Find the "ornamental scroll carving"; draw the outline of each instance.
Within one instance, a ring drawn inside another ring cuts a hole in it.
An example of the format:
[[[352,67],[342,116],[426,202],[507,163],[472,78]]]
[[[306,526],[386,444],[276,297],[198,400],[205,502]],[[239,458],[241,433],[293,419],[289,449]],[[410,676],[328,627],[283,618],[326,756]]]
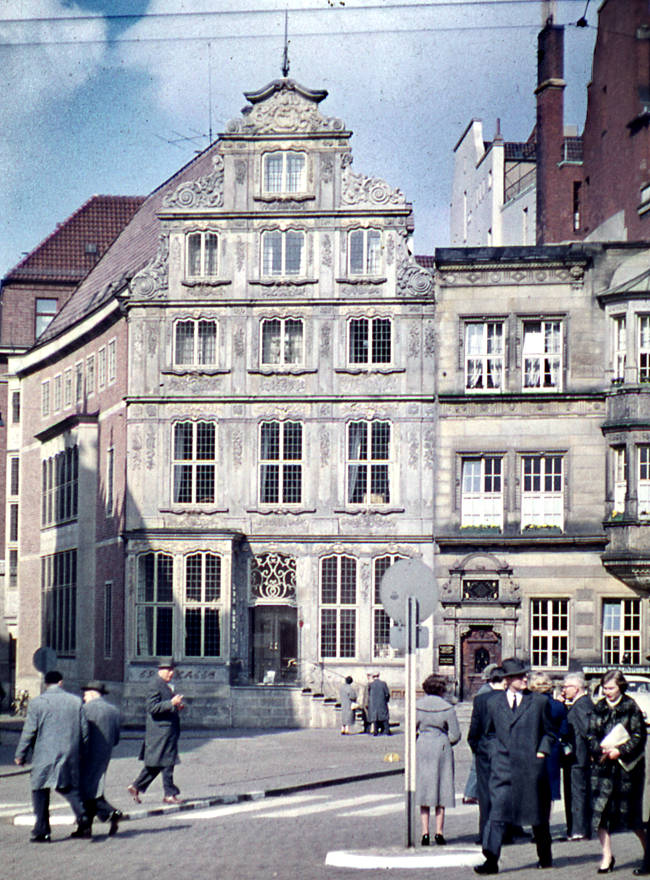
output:
[[[391,188],[386,182],[379,178],[372,178],[352,172],[347,164],[342,171],[342,186],[341,201],[342,205],[368,206],[375,207],[402,206],[406,204],[405,197],[401,190]]]
[[[432,295],[434,291],[434,278],[430,272],[413,261],[404,258],[399,264],[397,270],[397,276],[396,280],[398,293],[409,296],[415,296]]]
[[[169,243],[168,234],[160,234],[158,250],[155,258],[133,277],[131,284],[131,293],[138,298],[150,298],[164,296],[168,285],[168,271]]]
[[[167,194],[163,199],[162,203],[164,207],[175,208],[222,207],[224,198],[223,192],[224,172],[224,161],[222,156],[218,154],[213,157],[213,170],[208,174],[195,180],[187,181],[180,184],[173,193]]]
[[[250,108],[245,108],[243,117],[229,122],[226,129],[229,134],[258,134],[284,132],[336,132],[343,131],[345,127],[342,120],[324,116],[318,111],[316,103],[297,92],[293,83],[286,82],[268,98]]]
[[[266,601],[275,603],[279,602],[294,603],[296,596],[296,558],[289,556],[272,552],[263,554],[251,560],[250,578],[251,598],[254,602],[262,603]]]

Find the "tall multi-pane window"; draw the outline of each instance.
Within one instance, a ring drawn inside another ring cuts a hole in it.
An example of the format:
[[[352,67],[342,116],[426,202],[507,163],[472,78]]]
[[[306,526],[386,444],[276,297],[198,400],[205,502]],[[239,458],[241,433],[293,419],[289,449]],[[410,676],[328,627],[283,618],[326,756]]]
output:
[[[523,385],[524,389],[557,390],[561,385],[562,361],[562,323],[558,320],[525,321],[523,330],[522,367]]]
[[[265,193],[297,193],[304,192],[306,188],[306,154],[290,151],[278,151],[265,154],[263,158],[263,188]]]
[[[491,391],[501,389],[503,385],[504,361],[503,322],[497,321],[489,322],[475,322],[467,323],[465,327],[465,388],[474,391]]]
[[[531,599],[531,662],[533,667],[560,668],[568,669],[569,655],[569,599]]]
[[[377,230],[367,229],[350,231],[349,236],[349,271],[351,275],[376,275],[381,272],[381,233]]]
[[[88,356],[86,360],[86,393],[88,397],[95,393],[95,358],[94,354]]]
[[[10,495],[18,497],[20,485],[20,459],[16,456],[12,456],[10,460]]]
[[[173,556],[160,552],[149,552],[138,557],[137,566],[136,611],[136,655],[141,656],[150,656],[173,655],[173,614],[174,610],[173,591]]]
[[[72,400],[72,369],[70,367],[64,371],[63,382],[63,399],[64,407],[68,407],[71,406]]]
[[[57,412],[61,410],[62,406],[62,378],[61,374],[57,374],[53,380],[53,412]]]
[[[563,460],[561,455],[548,455],[544,456],[524,456],[522,463],[522,499],[521,522],[522,528],[549,526],[563,528]]]
[[[613,448],[614,488],[614,511],[620,513],[624,512],[627,493],[627,462],[626,447],[622,446]]]
[[[385,555],[375,559],[373,565],[373,658],[390,658],[394,657],[394,651],[390,646],[390,619],[383,607],[380,594],[380,589],[382,577],[390,566],[403,557],[396,555]]]
[[[75,376],[74,383],[75,387],[74,391],[76,403],[80,403],[83,401],[84,389],[84,366],[83,362],[78,362],[75,366]]]
[[[9,588],[16,588],[18,584],[18,550],[13,548],[9,550],[9,580],[8,584]]]
[[[50,409],[50,384],[49,379],[41,383],[41,415],[44,417],[49,415]]]
[[[462,526],[495,526],[502,527],[503,513],[502,457],[498,456],[485,456],[478,458],[463,458],[462,463],[462,491],[461,504]]]
[[[110,384],[116,380],[116,339],[111,339],[107,345],[107,380]]]
[[[19,507],[17,503],[13,503],[9,505],[9,541],[15,544],[18,540],[18,515]]]
[[[178,365],[214,365],[216,360],[217,322],[212,320],[195,320],[191,319],[176,322],[174,335],[175,343],[174,362]]]
[[[638,514],[640,518],[650,518],[650,445],[643,445],[638,446],[638,482],[637,487],[638,509]]]
[[[284,232],[279,231],[265,232],[262,237],[262,273],[266,276],[281,276],[300,275],[303,271],[305,236],[303,232],[289,230]]]
[[[302,424],[298,422],[282,422],[273,421],[262,423],[260,427],[260,504],[299,504],[302,499],[302,461],[303,451]]]
[[[197,552],[186,557],[184,567],[184,611],[185,641],[184,652],[187,657],[218,657],[221,653],[220,618],[221,582],[221,559],[218,555],[207,552]]]
[[[612,357],[613,379],[622,381],[625,377],[626,357],[627,351],[626,320],[625,315],[613,317],[612,322]]]
[[[36,298],[35,326],[35,335],[37,339],[40,336],[52,320],[57,310],[57,299]]]
[[[20,395],[20,391],[13,391],[11,397],[11,413],[12,423],[16,424],[20,422],[21,412]]]
[[[102,346],[97,353],[97,385],[100,390],[106,386],[106,368],[107,364],[106,347]]]
[[[280,365],[301,364],[304,359],[303,334],[303,323],[302,319],[287,318],[263,319],[261,326],[261,364],[266,365]]]
[[[320,657],[325,658],[351,658],[356,656],[357,584],[357,560],[342,554],[321,559],[320,584]]]
[[[45,599],[45,645],[55,650],[59,656],[74,656],[76,648],[76,604],[77,582],[77,550],[67,550],[42,557],[42,588]]]
[[[106,470],[106,513],[109,517],[113,513],[114,499],[114,448],[110,447],[107,451]]]
[[[602,634],[602,660],[605,665],[636,664],[641,663],[641,604],[639,599],[603,600]]]
[[[354,364],[390,364],[392,359],[392,347],[391,343],[392,329],[392,323],[390,318],[354,318],[349,321],[348,328],[349,337],[348,348],[349,363]]]
[[[638,363],[638,382],[650,382],[650,315],[639,316]]]
[[[112,631],[113,609],[113,584],[110,580],[104,583],[104,630],[103,637],[104,658],[109,660],[112,656]]]
[[[195,232],[187,235],[187,276],[204,278],[218,276],[218,235],[208,232]]]
[[[173,459],[173,499],[175,504],[200,504],[213,503],[215,499],[216,443],[216,426],[214,422],[202,421],[177,422],[174,426]]]
[[[347,502],[351,504],[385,504],[390,502],[390,451],[391,429],[390,423],[385,421],[359,421],[348,423]]]
[[[77,516],[78,508],[78,447],[74,445],[42,461],[42,513],[41,522],[43,526],[47,526],[72,520]]]

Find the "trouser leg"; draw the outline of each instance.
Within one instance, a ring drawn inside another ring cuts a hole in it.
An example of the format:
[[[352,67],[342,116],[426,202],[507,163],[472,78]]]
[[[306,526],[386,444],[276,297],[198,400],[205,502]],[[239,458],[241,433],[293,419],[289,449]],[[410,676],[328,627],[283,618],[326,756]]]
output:
[[[175,785],[173,777],[174,768],[173,765],[162,768],[162,775],[164,794],[165,797],[174,796],[180,794],[180,789]]]
[[[541,865],[548,865],[552,863],[551,837],[549,824],[546,820],[538,825],[533,826],[533,832],[539,861]]]
[[[77,788],[69,787],[71,788],[57,789],[57,792],[66,798],[70,804],[78,824],[80,825],[84,825],[88,823],[88,819],[80,793]]]
[[[494,862],[498,862],[505,833],[507,823],[493,819],[488,817],[485,826],[482,845],[483,853],[487,860]]]
[[[571,776],[571,791],[572,813],[573,833],[591,837],[591,803],[590,768],[573,766]]]
[[[35,822],[33,830],[33,835],[47,835],[51,833],[49,817],[50,789],[40,789],[32,790],[32,801],[35,817]]]
[[[565,809],[565,819],[566,823],[567,837],[571,837],[574,832],[574,827],[573,814],[574,808],[572,795],[573,781],[573,763],[569,760],[564,763],[562,768],[563,794]],[[576,829],[575,833],[583,833]]]
[[[161,771],[162,767],[153,767],[145,765],[136,779],[133,783],[133,786],[140,792],[145,792],[151,783]]]
[[[490,779],[490,772],[489,765],[481,759],[476,760],[476,780],[477,796],[479,804],[479,836],[482,841],[491,806],[489,783]]]
[[[96,803],[96,814],[99,820],[103,822],[107,822],[112,814],[117,810],[102,794],[99,797],[95,799]]]

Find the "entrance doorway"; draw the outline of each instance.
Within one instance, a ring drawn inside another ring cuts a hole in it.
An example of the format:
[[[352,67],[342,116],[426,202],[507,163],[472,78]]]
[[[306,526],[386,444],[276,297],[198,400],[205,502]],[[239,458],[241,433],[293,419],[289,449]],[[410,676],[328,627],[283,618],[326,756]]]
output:
[[[259,605],[250,609],[251,617],[251,630],[253,634],[251,665],[254,681],[261,683],[291,683],[297,681],[297,608],[286,605]]]
[[[461,700],[469,700],[473,698],[483,683],[482,676],[483,671],[488,664],[501,662],[501,637],[489,627],[474,627],[461,638]]]

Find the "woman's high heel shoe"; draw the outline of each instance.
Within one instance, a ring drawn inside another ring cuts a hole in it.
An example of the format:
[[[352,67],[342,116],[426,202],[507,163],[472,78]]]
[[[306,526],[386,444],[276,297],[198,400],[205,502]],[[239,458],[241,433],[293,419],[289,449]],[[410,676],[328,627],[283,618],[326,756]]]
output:
[[[429,846],[430,844],[430,839],[429,834],[423,834],[421,840],[421,845],[424,846]]]
[[[612,856],[608,866],[598,868],[597,873],[600,874],[604,874],[609,873],[613,871],[615,866],[615,858]]]

